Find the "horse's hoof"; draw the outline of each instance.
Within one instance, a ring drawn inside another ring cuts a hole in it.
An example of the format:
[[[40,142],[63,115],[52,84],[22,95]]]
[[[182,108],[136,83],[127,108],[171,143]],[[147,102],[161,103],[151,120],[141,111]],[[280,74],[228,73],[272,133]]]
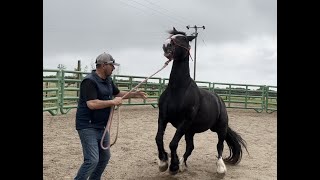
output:
[[[222,173],[218,173],[218,171],[216,175],[218,175],[216,177],[220,179],[224,178],[226,174],[226,172]]]
[[[175,166],[173,166],[171,165],[169,169],[169,173],[172,175],[174,175],[178,173],[179,171],[179,165]]]
[[[221,174],[226,174],[226,168],[224,167],[225,168],[221,167],[218,167],[217,169],[217,173],[223,175]]]
[[[166,161],[161,161],[160,159],[159,167],[159,171],[162,172],[166,171],[168,168],[168,162]]]
[[[222,159],[223,158],[219,158],[217,162],[217,173],[222,175],[226,173],[227,169]]]
[[[178,170],[172,171],[170,169],[169,173],[170,175],[174,175],[178,173],[179,169]]]
[[[179,168],[181,172],[187,169],[187,167],[186,162],[185,162],[183,157],[182,157],[179,162],[181,162],[179,164]]]
[[[162,172],[166,171],[168,169],[168,165],[164,166],[159,166],[159,171]]]

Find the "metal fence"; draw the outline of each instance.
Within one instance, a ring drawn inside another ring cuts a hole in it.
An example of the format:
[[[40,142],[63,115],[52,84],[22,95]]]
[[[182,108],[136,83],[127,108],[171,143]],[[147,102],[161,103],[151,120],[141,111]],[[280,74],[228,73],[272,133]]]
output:
[[[251,109],[255,110],[257,112],[261,112],[265,110],[268,114],[277,111],[277,87],[275,86],[241,84],[220,83],[214,82],[196,81],[199,88],[201,88],[216,92],[224,101],[227,107],[228,108]],[[79,88],[81,80],[88,74],[88,72],[48,69],[43,69],[43,112],[47,111],[52,115],[56,115],[60,112],[62,114],[66,114],[72,109],[77,107],[77,103],[79,96]],[[165,78],[153,77],[139,87],[138,90],[142,90],[148,94],[148,99],[138,99],[130,98],[123,101],[123,105],[152,105],[153,107],[157,107],[159,98],[161,94],[165,89],[170,79]],[[147,77],[138,76],[116,75],[112,75],[113,80],[120,90],[129,91]]]

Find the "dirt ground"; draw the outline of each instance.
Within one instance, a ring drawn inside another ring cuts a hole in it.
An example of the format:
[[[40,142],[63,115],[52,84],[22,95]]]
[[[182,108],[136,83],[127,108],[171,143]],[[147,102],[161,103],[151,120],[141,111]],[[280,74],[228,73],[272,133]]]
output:
[[[124,179],[133,180],[182,180],[186,179],[195,180],[233,179],[246,180],[273,180],[277,179],[277,112],[270,114],[264,112],[258,113],[250,109],[236,109],[228,108],[230,123],[230,127],[237,132],[246,140],[249,154],[245,150],[241,161],[238,165],[234,166],[226,164],[227,168],[227,174],[223,177],[218,176],[216,172],[217,150],[216,152],[217,135],[209,130],[194,136],[194,149],[187,162],[189,168],[175,175],[170,175],[168,171],[163,172],[159,172],[158,167],[157,148],[155,140],[155,136],[157,131],[157,121],[158,109],[151,106],[121,106],[120,118],[119,135],[115,145],[111,147],[111,158],[102,179],[111,179],[120,180]],[[48,112],[43,112],[43,179],[48,180],[56,180],[73,179],[78,169],[83,161],[80,141],[75,126],[75,108],[66,115],[51,116]],[[168,124],[164,138],[165,151],[170,152],[168,147],[175,131],[174,127]],[[111,133],[111,141],[114,141],[118,116],[118,112],[116,111],[113,118]],[[183,136],[178,146],[178,156],[181,158],[185,150],[185,142]],[[229,155],[228,147],[225,142],[223,156]]]

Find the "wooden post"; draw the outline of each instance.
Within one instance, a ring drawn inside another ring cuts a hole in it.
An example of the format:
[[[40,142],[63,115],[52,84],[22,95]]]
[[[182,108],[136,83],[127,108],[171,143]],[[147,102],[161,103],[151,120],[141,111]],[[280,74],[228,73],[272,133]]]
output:
[[[49,86],[49,82],[44,83],[47,85],[44,87],[48,88]],[[48,95],[48,91],[46,91],[45,96],[46,98]]]

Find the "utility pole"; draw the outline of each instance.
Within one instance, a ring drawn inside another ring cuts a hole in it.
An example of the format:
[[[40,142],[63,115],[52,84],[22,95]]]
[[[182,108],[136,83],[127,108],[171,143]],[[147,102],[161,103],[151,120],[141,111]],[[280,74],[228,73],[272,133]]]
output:
[[[77,69],[77,71],[81,71],[81,60],[78,60]],[[77,73],[77,79],[80,80],[81,80],[82,77],[82,73],[80,76],[80,73]],[[77,82],[77,88],[80,88],[80,84],[81,83]],[[79,91],[77,91],[77,97],[79,97]]]
[[[194,58],[194,80],[196,80],[196,77],[195,79],[196,75],[196,50],[197,38],[198,32],[197,34],[197,29],[200,28],[205,29],[205,26],[199,26],[193,25],[195,26],[191,27],[189,25],[185,27],[188,28],[186,29],[193,28],[195,29],[195,33],[194,33],[196,37],[195,38],[195,43]]]

